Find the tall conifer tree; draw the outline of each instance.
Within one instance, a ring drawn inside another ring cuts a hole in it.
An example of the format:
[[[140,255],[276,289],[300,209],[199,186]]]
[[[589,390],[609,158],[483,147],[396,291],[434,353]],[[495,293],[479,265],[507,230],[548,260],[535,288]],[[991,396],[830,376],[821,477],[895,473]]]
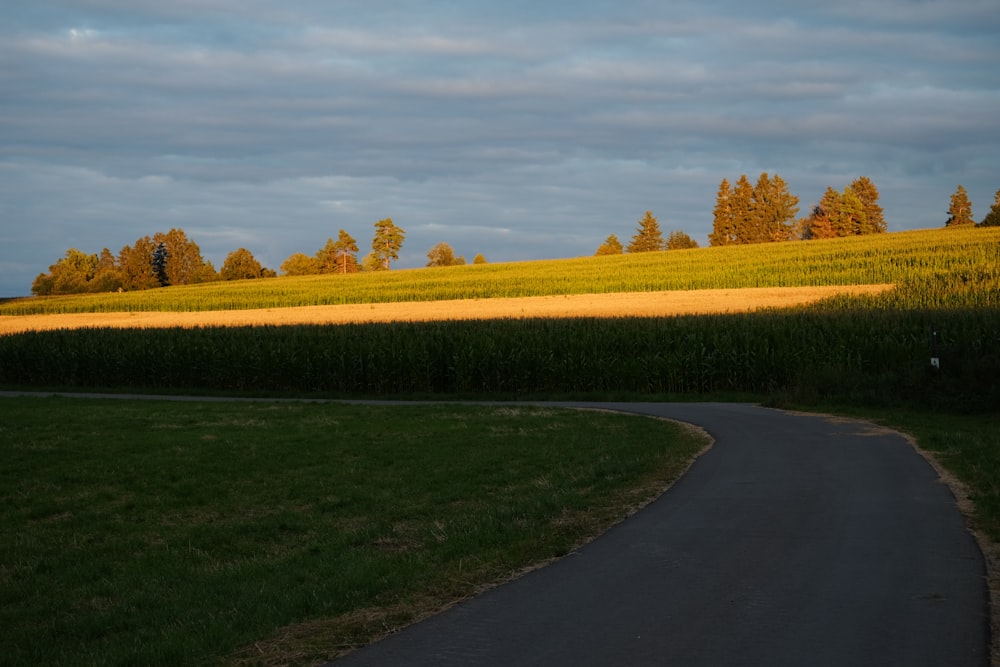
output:
[[[319,274],[331,274],[337,272],[338,268],[336,249],[336,243],[329,237],[324,245],[315,255]]]
[[[665,244],[659,224],[656,218],[650,211],[646,211],[644,217],[638,222],[638,226],[636,232],[627,248],[628,253],[660,251],[665,249]]]
[[[958,185],[956,191],[951,197],[951,202],[948,211],[949,217],[945,226],[958,226],[970,224],[974,222],[972,215],[972,206],[966,190],[962,185]]]
[[[598,248],[595,255],[599,256],[606,255],[618,255],[623,254],[623,246],[615,234],[611,234]]]
[[[355,239],[350,236],[345,230],[340,229],[337,242],[333,246],[336,261],[338,268],[338,272],[342,274],[353,273],[359,271],[356,254],[359,250]]]
[[[749,231],[753,223],[753,214],[754,198],[753,187],[745,174],[742,174],[734,186],[730,200],[732,209],[734,243],[739,244],[749,243]]]
[[[990,210],[983,220],[978,226],[983,227],[1000,226],[1000,190],[998,190],[995,195],[995,201]]]
[[[860,233],[864,234],[873,233],[883,233],[887,231],[887,226],[882,208],[878,203],[879,193],[873,182],[867,176],[861,176],[849,185],[860,200],[865,215],[866,227]]]
[[[814,209],[809,219],[807,233],[807,239],[819,239],[834,238],[839,236],[839,215],[841,195],[837,190],[829,186],[820,201]]]
[[[713,212],[713,230],[709,235],[710,246],[719,246],[732,244],[736,241],[732,202],[733,192],[728,180],[724,178],[720,184],[716,202]]]
[[[838,236],[862,235],[867,227],[867,220],[862,201],[849,185],[840,197],[838,215]]]
[[[798,212],[798,198],[790,194],[786,181],[776,174],[771,179],[766,172],[762,173],[754,190],[754,202],[753,207],[754,227],[753,242],[785,241],[791,239],[793,231],[792,222]]]
[[[405,231],[394,224],[391,218],[387,218],[374,223],[375,233],[372,244],[371,263],[371,268],[381,270],[389,270],[391,260],[398,260],[398,254],[405,237]]]

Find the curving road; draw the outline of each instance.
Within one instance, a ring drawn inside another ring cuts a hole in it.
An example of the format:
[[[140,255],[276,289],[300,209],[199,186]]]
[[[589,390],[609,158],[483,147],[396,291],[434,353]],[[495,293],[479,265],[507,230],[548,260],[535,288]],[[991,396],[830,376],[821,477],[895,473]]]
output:
[[[572,403],[543,405],[616,410],[677,420],[701,426],[716,442],[661,498],[569,556],[330,663],[336,667],[474,665],[479,667],[636,665],[809,667],[989,666],[989,604],[984,560],[950,492],[931,467],[900,434],[859,421],[791,413],[745,404],[711,403]],[[86,394],[62,394],[80,397],[204,401],[213,398]],[[52,394],[0,391],[0,396]]]
[[[609,665],[897,666],[988,666],[989,616],[984,561],[949,490],[902,436],[862,422],[794,414],[743,404],[560,403],[568,407],[603,408],[680,420],[705,428],[717,441],[667,493],[636,515],[567,557],[333,662],[338,667],[369,665],[445,666]]]

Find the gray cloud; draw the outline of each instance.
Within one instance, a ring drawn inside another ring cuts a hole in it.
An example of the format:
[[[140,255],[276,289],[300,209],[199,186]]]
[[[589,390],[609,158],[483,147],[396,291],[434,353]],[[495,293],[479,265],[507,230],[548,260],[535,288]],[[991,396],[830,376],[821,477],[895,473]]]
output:
[[[652,209],[666,229],[683,229],[704,243],[719,180],[768,171],[782,175],[806,208],[830,185],[840,188],[863,173],[878,185],[891,230],[942,225],[951,192],[962,182],[982,218],[1000,185],[997,17],[993,0],[844,2],[822,7],[775,0],[765,3],[660,3],[642,0],[566,2],[262,2],[205,0],[147,4],[112,0],[58,1],[18,6],[0,30],[0,215],[0,295],[26,294],[33,278],[69,248],[115,250],[143,235],[182,226],[215,264],[242,245],[275,269],[291,252],[313,252],[344,227],[367,249],[374,221],[390,215],[408,234],[399,266],[420,266],[433,243],[448,241],[462,254],[498,261],[590,254],[610,232],[628,238],[643,210]]]

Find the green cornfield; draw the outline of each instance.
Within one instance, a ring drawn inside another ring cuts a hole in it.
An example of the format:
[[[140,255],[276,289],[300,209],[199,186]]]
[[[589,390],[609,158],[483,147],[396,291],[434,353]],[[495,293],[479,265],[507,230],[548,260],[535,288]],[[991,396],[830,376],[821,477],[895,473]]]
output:
[[[1000,311],[993,309],[916,310],[798,310],[744,314],[661,318],[491,320],[487,321],[311,326],[133,330],[95,329],[25,333],[0,339],[0,384],[21,386],[313,393],[346,396],[379,396],[455,394],[475,396],[716,394],[729,392],[794,396],[800,399],[846,399],[883,405],[894,401],[980,409],[1000,406]],[[932,355],[940,358],[940,369],[929,366]]]
[[[617,257],[303,279],[283,279],[197,288],[165,289],[133,295],[136,308],[168,307],[171,298],[188,298],[186,310],[210,307],[261,307],[270,298],[291,306],[304,298],[340,298],[346,302],[381,284],[381,300],[501,295],[818,284],[895,283],[897,288],[876,297],[835,297],[807,307],[740,314],[646,318],[511,319],[443,322],[132,330],[94,329],[20,333],[0,337],[0,386],[139,389],[145,391],[221,391],[366,396],[462,395],[475,397],[715,395],[740,393],[808,401],[838,400],[875,405],[901,404],[983,411],[1000,410],[1000,231],[972,229],[914,232],[832,241],[681,251]],[[59,308],[110,307],[110,296],[36,301]],[[35,299],[5,307],[29,310]]]
[[[1000,269],[1000,229],[996,228],[927,230],[829,240],[721,247],[599,257],[338,275],[292,277],[171,287],[138,292],[18,299],[0,305],[0,316],[84,312],[169,311],[175,312],[370,303],[696,289],[867,284],[915,285],[911,297],[944,279],[960,275],[968,282],[997,281]]]

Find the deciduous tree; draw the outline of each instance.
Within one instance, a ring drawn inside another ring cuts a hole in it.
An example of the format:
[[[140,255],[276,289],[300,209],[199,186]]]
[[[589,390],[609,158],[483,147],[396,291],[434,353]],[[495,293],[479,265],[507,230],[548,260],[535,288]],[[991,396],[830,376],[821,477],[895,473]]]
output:
[[[195,284],[202,281],[205,274],[204,269],[205,262],[201,254],[199,246],[192,240],[188,239],[185,232],[178,228],[173,228],[165,234],[157,231],[152,240],[156,244],[162,243],[166,249],[167,255],[165,266],[165,273],[168,284],[173,285]]]
[[[473,264],[476,265],[483,264],[487,264],[487,261],[485,257],[482,253],[477,253],[473,259]]]
[[[128,290],[142,290],[160,286],[154,272],[152,262],[155,246],[150,236],[144,236],[136,241],[132,246],[124,245],[119,254],[118,264],[122,275],[123,289]]]
[[[221,277],[215,269],[213,263],[207,259],[200,270],[197,282],[202,283],[217,281],[221,279]]]
[[[225,259],[220,272],[222,279],[228,281],[246,279],[254,279],[263,277],[264,273],[264,269],[249,250],[241,247],[234,251],[229,253]]]
[[[104,247],[99,255],[97,266],[94,277],[89,286],[89,291],[94,292],[113,292],[122,288],[122,276],[116,259],[109,249]]]
[[[951,197],[951,201],[948,211],[949,217],[945,226],[958,226],[971,224],[975,223],[972,216],[972,206],[966,190],[962,185],[958,185],[957,189]]]
[[[319,264],[316,258],[308,256],[300,252],[291,255],[281,264],[280,269],[283,275],[290,276],[295,276],[314,275],[319,273]]]
[[[54,264],[50,266],[48,274],[39,274],[33,282],[31,290],[33,294],[41,296],[60,294],[83,293],[89,291],[89,284],[96,274],[99,261],[97,255],[91,255],[72,247]]]
[[[638,223],[637,229],[630,242],[627,248],[627,252],[632,253],[660,251],[665,248],[665,243],[662,237],[662,232],[656,218],[650,211],[646,211],[645,215]]]
[[[363,258],[361,264],[361,269],[367,272],[384,270],[384,262],[373,253],[368,253]]]
[[[689,235],[684,232],[679,230],[671,231],[668,237],[666,246],[667,250],[688,249],[699,248],[698,243],[692,239]]]
[[[447,243],[443,242],[439,242],[428,251],[427,256],[428,258],[427,267],[441,267],[452,266],[456,264],[456,258],[452,247]]]

